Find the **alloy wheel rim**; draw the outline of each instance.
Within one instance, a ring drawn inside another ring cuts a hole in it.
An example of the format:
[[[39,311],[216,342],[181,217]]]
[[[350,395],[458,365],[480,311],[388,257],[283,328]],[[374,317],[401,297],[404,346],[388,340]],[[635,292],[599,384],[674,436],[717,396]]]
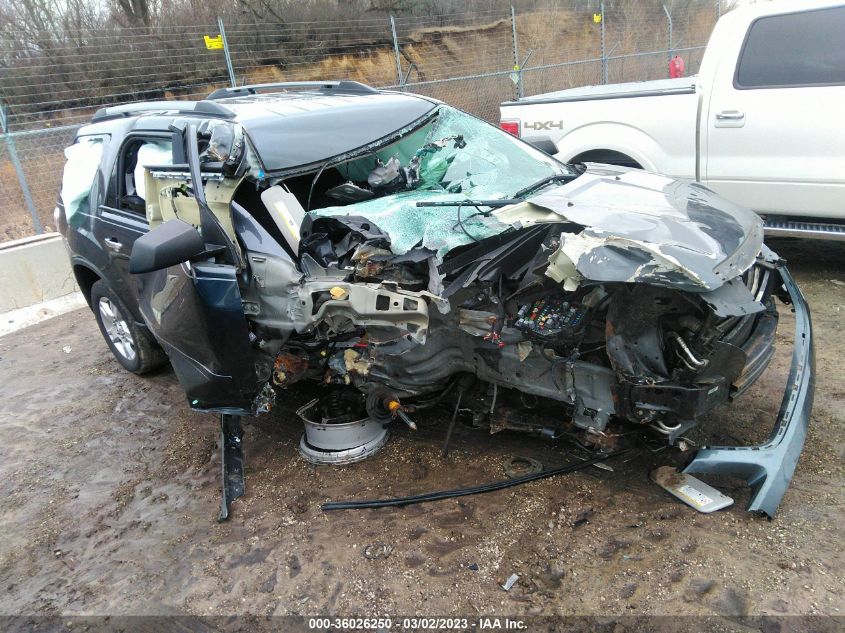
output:
[[[122,314],[115,304],[108,297],[101,297],[99,301],[99,312],[107,334],[114,347],[121,356],[129,361],[135,360],[136,355],[135,343],[127,324]]]

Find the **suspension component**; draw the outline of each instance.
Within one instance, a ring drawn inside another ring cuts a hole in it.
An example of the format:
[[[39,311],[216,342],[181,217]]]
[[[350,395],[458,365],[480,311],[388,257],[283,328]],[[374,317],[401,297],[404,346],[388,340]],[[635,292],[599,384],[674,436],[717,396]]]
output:
[[[393,399],[386,403],[386,405],[388,410],[394,418],[398,417],[402,421],[412,430],[416,431],[418,427],[415,422],[414,422],[409,418],[401,404],[397,399]]]
[[[379,386],[372,389],[368,395],[366,403],[366,407],[369,417],[384,424],[386,424],[398,418],[412,430],[417,430],[417,424],[406,414],[412,411],[412,407],[407,407],[402,405],[398,397],[388,389],[382,386]]]

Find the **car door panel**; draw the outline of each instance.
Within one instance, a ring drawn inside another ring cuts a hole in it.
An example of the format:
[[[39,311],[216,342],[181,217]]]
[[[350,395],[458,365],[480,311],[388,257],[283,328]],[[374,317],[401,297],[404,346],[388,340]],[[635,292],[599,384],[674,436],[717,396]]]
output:
[[[135,213],[113,208],[103,204],[99,206],[97,219],[94,225],[94,236],[100,246],[99,250],[104,255],[103,262],[104,271],[109,283],[122,298],[136,319],[140,321],[140,314],[137,308],[138,294],[135,279],[128,273],[128,265],[132,247],[136,239],[148,231],[148,225],[145,218]]]
[[[132,133],[126,137],[112,159],[108,188],[99,203],[94,228],[94,235],[104,259],[103,266],[109,283],[122,298],[136,320],[141,321],[141,316],[138,307],[138,291],[136,281],[128,271],[129,260],[135,240],[149,231],[149,224],[145,215],[137,209],[131,209],[120,202],[124,194],[128,192],[126,155],[128,151],[146,143],[171,143],[171,134],[151,131]]]
[[[821,10],[799,11],[763,17],[751,23],[744,42],[737,41],[724,51],[713,86],[704,125],[707,145],[704,179],[709,187],[733,201],[763,213],[841,218],[845,212],[845,129],[838,123],[845,98],[845,54],[841,46],[841,29],[845,27],[845,6]]]
[[[202,182],[199,159],[196,124],[190,123],[185,128],[184,145],[190,164],[190,177],[199,214],[198,218],[208,254],[201,261],[187,262],[161,270],[135,276],[138,282],[140,311],[146,324],[170,357],[171,363],[193,409],[238,414],[250,414],[258,388],[252,347],[238,282],[238,266],[243,265],[241,257],[207,203],[205,187],[195,185]]]
[[[192,408],[237,413],[249,413],[256,390],[256,381],[248,329],[234,267],[206,262],[171,267],[167,269],[137,276],[140,294],[140,310],[145,322],[167,353]]]
[[[741,90],[729,96],[723,92],[714,93],[710,116],[706,183],[710,188],[736,202],[760,212],[784,214],[799,213],[804,215],[835,216],[845,214],[845,171],[845,132],[819,123],[836,120],[835,105],[845,102],[845,87],[815,87],[798,89]],[[718,116],[730,111],[746,113],[743,119],[719,120]]]

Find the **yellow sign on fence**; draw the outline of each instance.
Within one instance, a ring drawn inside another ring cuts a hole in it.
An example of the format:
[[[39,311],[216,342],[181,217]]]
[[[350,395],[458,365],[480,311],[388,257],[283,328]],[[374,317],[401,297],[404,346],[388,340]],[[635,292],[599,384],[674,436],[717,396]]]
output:
[[[597,13],[593,14],[593,22],[599,25],[602,21],[602,14],[600,13]]]
[[[223,45],[222,34],[212,37],[208,35],[204,35],[204,39],[207,50],[221,50],[225,47]]]

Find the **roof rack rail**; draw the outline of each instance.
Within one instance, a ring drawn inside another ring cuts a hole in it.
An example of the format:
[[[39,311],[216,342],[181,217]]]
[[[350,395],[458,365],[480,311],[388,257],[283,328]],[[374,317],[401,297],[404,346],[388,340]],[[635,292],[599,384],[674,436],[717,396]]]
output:
[[[169,101],[162,100],[127,104],[101,108],[96,111],[91,120],[94,123],[124,117],[128,117],[146,113],[165,112],[194,113],[223,118],[231,118],[235,116],[233,112],[219,104],[206,101],[195,101],[175,100]]]
[[[225,98],[253,95],[261,91],[274,91],[279,92],[294,89],[309,89],[340,94],[376,94],[380,91],[365,84],[355,81],[344,80],[338,81],[303,81],[257,84],[218,89],[207,95],[206,100],[213,100]]]

